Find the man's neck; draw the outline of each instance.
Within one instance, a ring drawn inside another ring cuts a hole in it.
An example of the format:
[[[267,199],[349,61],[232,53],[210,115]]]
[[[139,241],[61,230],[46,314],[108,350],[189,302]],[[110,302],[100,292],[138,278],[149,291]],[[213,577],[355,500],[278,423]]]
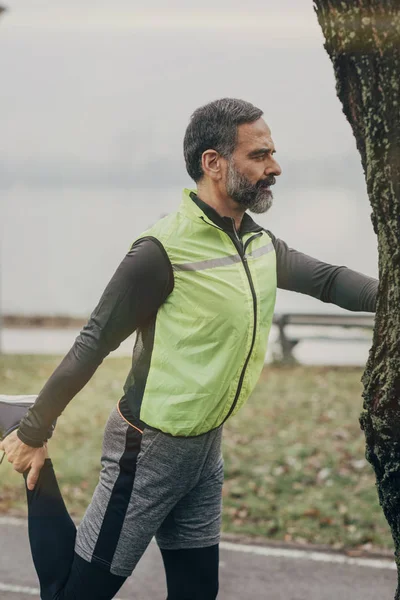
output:
[[[241,207],[230,198],[223,198],[200,185],[198,187],[198,195],[201,200],[210,206],[222,217],[231,217],[234,221],[236,230],[239,231],[245,210]]]

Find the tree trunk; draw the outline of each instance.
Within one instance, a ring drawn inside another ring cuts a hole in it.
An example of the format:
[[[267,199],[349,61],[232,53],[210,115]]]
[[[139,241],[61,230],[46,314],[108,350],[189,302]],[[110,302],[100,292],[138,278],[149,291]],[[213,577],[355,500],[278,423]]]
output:
[[[376,474],[379,499],[393,536],[397,566],[400,574],[400,38],[400,0],[314,0],[315,10],[325,38],[325,47],[333,63],[336,79],[338,96],[342,103],[344,112],[352,128],[363,165],[372,212],[371,216],[374,230],[378,237],[379,263],[379,287],[373,343],[363,378],[364,390],[364,408],[360,421],[366,437],[366,455]],[[394,597],[400,600],[400,584]]]

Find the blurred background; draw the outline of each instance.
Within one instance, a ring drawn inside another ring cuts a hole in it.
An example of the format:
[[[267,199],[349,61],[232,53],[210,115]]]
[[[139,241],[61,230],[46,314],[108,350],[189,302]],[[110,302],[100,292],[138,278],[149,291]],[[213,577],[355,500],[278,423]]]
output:
[[[284,171],[274,190],[274,208],[257,220],[291,246],[333,264],[345,265],[372,276],[377,276],[377,244],[370,220],[370,208],[359,158],[352,133],[336,96],[333,71],[310,0],[283,0],[269,5],[260,0],[238,1],[202,2],[201,11],[193,9],[183,0],[170,0],[166,9],[164,0],[150,0],[145,4],[124,0],[105,1],[71,0],[66,4],[26,0],[9,0],[0,25],[0,168],[1,310],[3,315],[24,316],[65,316],[85,319],[95,306],[104,287],[135,237],[163,215],[178,208],[183,187],[195,187],[185,170],[181,143],[191,114],[199,106],[219,97],[230,96],[246,99],[263,109],[277,148],[277,157]],[[2,351],[66,351],[76,335],[76,330],[44,332],[6,329],[2,333]],[[367,356],[369,343],[331,343],[305,341],[295,351],[302,362],[362,364]],[[279,291],[276,312],[345,312],[338,308],[298,294]],[[131,341],[120,351],[130,352]]]
[[[377,243],[370,220],[370,207],[355,141],[336,95],[333,71],[310,0],[249,1],[203,0],[196,10],[185,0],[147,0],[146,4],[129,0],[71,0],[64,2],[25,0],[0,0],[9,9],[0,18],[0,162],[1,312],[4,316],[1,337],[0,394],[34,393],[41,388],[71,344],[133,240],[160,217],[178,207],[183,187],[194,186],[186,173],[182,150],[183,136],[193,110],[212,100],[227,96],[243,98],[262,108],[272,132],[283,173],[274,189],[274,208],[256,219],[292,247],[330,263],[345,266],[377,277]],[[377,500],[372,471],[364,458],[365,440],[357,422],[362,405],[360,380],[371,342],[370,329],[362,342],[360,330],[287,326],[288,345],[300,338],[292,353],[301,364],[290,369],[268,364],[252,397],[238,418],[227,422],[225,429],[224,533],[244,534],[297,544],[312,543],[365,551],[392,547],[390,534]],[[133,341],[129,338],[105,363],[60,419],[52,448],[65,498],[72,514],[80,518],[97,483],[103,424],[118,398],[128,370]],[[297,294],[279,291],[276,312],[351,316],[346,311]],[[0,513],[25,515],[25,502],[19,480],[10,469],[1,473]],[[267,362],[276,358],[278,328],[274,327]],[[19,574],[5,572],[4,581],[19,582]]]

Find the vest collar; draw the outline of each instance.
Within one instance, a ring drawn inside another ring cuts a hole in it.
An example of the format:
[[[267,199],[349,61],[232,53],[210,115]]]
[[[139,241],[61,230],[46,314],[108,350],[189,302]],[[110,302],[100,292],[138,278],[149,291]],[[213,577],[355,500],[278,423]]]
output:
[[[183,212],[190,218],[197,221],[201,219],[204,222],[210,222],[226,232],[232,233],[233,224],[231,217],[221,217],[216,210],[199,198],[196,190],[185,189],[183,192],[183,197],[181,207],[181,211]],[[255,232],[259,232],[264,229],[252,219],[248,213],[245,213],[242,220],[239,232],[238,232],[240,236],[247,233]]]

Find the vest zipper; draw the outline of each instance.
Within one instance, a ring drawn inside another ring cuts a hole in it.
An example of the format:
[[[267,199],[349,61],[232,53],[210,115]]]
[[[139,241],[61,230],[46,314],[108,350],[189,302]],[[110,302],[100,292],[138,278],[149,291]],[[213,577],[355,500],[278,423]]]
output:
[[[247,258],[245,252],[250,243],[255,239],[259,237],[262,233],[257,234],[248,239],[244,247],[242,242],[237,234],[234,219],[232,219],[233,230],[235,236],[235,240],[228,234],[238,251],[240,256],[248,279],[253,301],[253,313],[254,317],[253,328],[253,334],[250,349],[243,367],[235,397],[230,409],[222,424],[230,417],[237,404],[242,388],[244,378],[251,355],[254,348],[257,328],[257,299],[251,274],[247,261]]]

